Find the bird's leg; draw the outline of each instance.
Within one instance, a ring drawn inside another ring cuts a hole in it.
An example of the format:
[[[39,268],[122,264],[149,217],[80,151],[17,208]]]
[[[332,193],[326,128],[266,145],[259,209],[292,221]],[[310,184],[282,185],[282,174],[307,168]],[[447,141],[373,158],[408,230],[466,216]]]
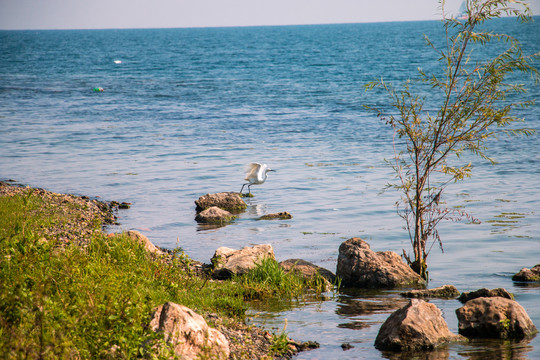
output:
[[[253,184],[249,184],[248,187],[248,194],[251,194],[250,190],[250,186]]]
[[[248,183],[244,184],[243,183],[241,190],[240,189],[240,193],[241,195],[244,187],[244,186],[250,184]]]

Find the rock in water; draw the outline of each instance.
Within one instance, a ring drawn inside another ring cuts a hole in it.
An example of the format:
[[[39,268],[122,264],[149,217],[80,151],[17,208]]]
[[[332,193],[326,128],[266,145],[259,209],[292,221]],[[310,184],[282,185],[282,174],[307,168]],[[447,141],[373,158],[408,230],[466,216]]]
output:
[[[482,297],[467,301],[465,305],[455,311],[458,318],[459,333],[465,336],[475,338],[481,338],[520,339],[531,336],[537,332],[537,330],[525,310],[516,301],[500,297]]]
[[[215,206],[230,212],[238,212],[247,208],[247,204],[243,201],[238,193],[230,192],[221,192],[223,193],[207,194],[202,196],[197,200],[195,202],[196,206],[196,210],[198,213],[204,210]]]
[[[288,212],[284,211],[286,212],[282,212],[264,215],[258,218],[258,220],[272,220],[276,219],[285,220],[292,219],[292,215]]]
[[[226,224],[230,222],[235,219],[234,215],[227,211],[215,206],[209,208],[202,211],[196,215],[195,220],[200,223],[209,224]]]
[[[309,280],[313,278],[318,275],[322,277],[326,283],[325,286],[328,291],[332,290],[336,277],[332,272],[309,262],[301,259],[289,259],[278,263],[281,267],[286,273],[293,271],[300,275],[304,278]]]
[[[450,332],[440,310],[434,305],[418,299],[412,299],[409,304],[393,313],[382,325],[375,341],[375,347],[380,350],[404,351],[423,350],[433,349],[437,346],[450,341],[459,341],[461,337]]]
[[[455,286],[451,285],[444,285],[439,287],[430,289],[420,289],[414,290],[407,292],[401,293],[401,296],[405,297],[414,298],[456,298],[459,294],[459,292]]]
[[[175,354],[182,359],[197,359],[201,358],[216,359],[227,359],[230,354],[229,343],[225,336],[217,330],[209,327],[204,318],[185,306],[176,304],[171,302],[167,302],[156,309],[150,323],[150,328],[156,332],[162,332],[165,337],[165,341],[173,346]]]
[[[217,249],[211,261],[214,266],[214,277],[218,279],[225,279],[230,278],[233,274],[240,275],[245,273],[252,269],[265,258],[275,259],[273,248],[270,244],[263,244],[250,247],[245,247],[240,250],[236,250],[226,247],[221,247]]]
[[[540,281],[540,264],[537,264],[531,269],[526,268],[522,268],[518,273],[513,276],[512,280],[517,281],[526,281],[524,282]]]
[[[460,302],[465,303],[470,300],[481,297],[501,297],[509,299],[514,300],[513,295],[504,288],[498,288],[489,290],[488,288],[483,288],[478,290],[469,292],[465,292],[460,295],[458,299]]]
[[[342,285],[351,287],[368,288],[391,288],[407,286],[425,286],[425,281],[407,265],[402,261],[399,255],[391,251],[381,252],[375,252],[371,250],[369,244],[360,238],[352,238],[340,244],[336,275],[342,279]]]

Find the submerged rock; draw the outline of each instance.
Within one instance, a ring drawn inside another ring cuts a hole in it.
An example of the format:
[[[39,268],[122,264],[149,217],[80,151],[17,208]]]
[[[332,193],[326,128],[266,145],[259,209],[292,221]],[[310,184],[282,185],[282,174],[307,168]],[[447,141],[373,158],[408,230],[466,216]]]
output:
[[[167,302],[156,309],[150,323],[150,328],[156,332],[160,332],[164,334],[165,341],[173,346],[175,354],[182,359],[197,359],[202,358],[223,359],[227,359],[230,354],[229,343],[225,336],[219,331],[208,326],[203,317],[183,305]]]
[[[275,259],[273,248],[270,244],[263,244],[250,247],[245,247],[239,250],[232,249],[227,247],[221,247],[216,250],[214,255],[211,260],[212,264],[214,264],[213,270],[214,270],[213,276],[218,279],[225,279],[230,278],[233,274],[240,275],[245,273],[252,269],[265,258]]]
[[[425,286],[425,281],[407,265],[402,261],[399,255],[391,251],[379,252],[375,252],[371,250],[369,244],[360,238],[352,238],[340,244],[336,275],[340,277],[344,286],[364,288],[391,288],[409,286]]]
[[[195,220],[200,223],[209,224],[225,224],[230,222],[235,219],[235,216],[229,212],[218,207],[214,206],[209,208],[202,211],[196,215]]]
[[[419,289],[413,290],[406,292],[401,293],[401,296],[405,297],[414,298],[456,298],[460,294],[456,287],[452,285],[444,285],[439,287],[430,289]]]
[[[423,350],[429,350],[447,342],[463,339],[458,335],[451,333],[446,322],[442,316],[441,311],[434,305],[418,299],[411,299],[407,305],[391,314],[389,318],[382,325],[375,341],[375,347],[380,350],[404,351]]]
[[[524,268],[522,268],[519,272],[512,277],[512,280],[517,281],[523,281],[527,282],[540,281],[540,264],[536,264],[532,269]]]
[[[270,220],[279,219],[283,220],[292,219],[292,215],[288,212],[278,212],[280,213],[276,213],[264,215],[258,218],[258,220]]]
[[[458,321],[459,333],[465,336],[475,338],[481,338],[520,339],[534,335],[537,330],[524,308],[515,301],[501,297],[482,297],[470,300],[463,306],[456,310]]]
[[[202,196],[197,200],[195,202],[196,206],[196,210],[198,213],[206,209],[213,207],[217,207],[226,210],[230,212],[237,212],[246,209],[247,207],[246,203],[243,201],[238,193],[230,192],[220,192],[222,193],[208,194]]]
[[[307,279],[311,279],[316,276],[319,275],[327,281],[326,288],[330,290],[335,282],[336,276],[330,271],[304,260],[300,259],[289,259],[278,263],[283,268],[285,272],[293,271],[299,274],[303,277]]]
[[[470,300],[481,297],[501,297],[506,298],[512,300],[514,299],[513,295],[504,288],[498,288],[489,290],[488,288],[483,288],[478,290],[469,292],[465,292],[460,295],[458,299],[460,302],[465,303]]]

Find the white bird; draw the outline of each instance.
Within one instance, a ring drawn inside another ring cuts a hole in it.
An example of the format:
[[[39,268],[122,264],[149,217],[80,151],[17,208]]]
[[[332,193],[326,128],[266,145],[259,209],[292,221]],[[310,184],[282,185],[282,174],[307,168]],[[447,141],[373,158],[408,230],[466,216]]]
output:
[[[250,185],[259,185],[264,183],[268,177],[267,173],[271,171],[277,171],[270,169],[266,164],[254,163],[250,163],[246,169],[246,175],[245,179],[248,183],[243,184],[240,192],[241,194],[245,185],[248,185],[248,191],[250,194]]]

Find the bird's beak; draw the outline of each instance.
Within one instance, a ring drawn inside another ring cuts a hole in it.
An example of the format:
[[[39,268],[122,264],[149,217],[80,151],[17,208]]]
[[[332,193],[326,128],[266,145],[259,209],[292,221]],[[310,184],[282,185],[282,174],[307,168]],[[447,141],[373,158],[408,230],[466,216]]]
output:
[[[277,172],[277,170],[269,169],[266,171],[270,171]]]

